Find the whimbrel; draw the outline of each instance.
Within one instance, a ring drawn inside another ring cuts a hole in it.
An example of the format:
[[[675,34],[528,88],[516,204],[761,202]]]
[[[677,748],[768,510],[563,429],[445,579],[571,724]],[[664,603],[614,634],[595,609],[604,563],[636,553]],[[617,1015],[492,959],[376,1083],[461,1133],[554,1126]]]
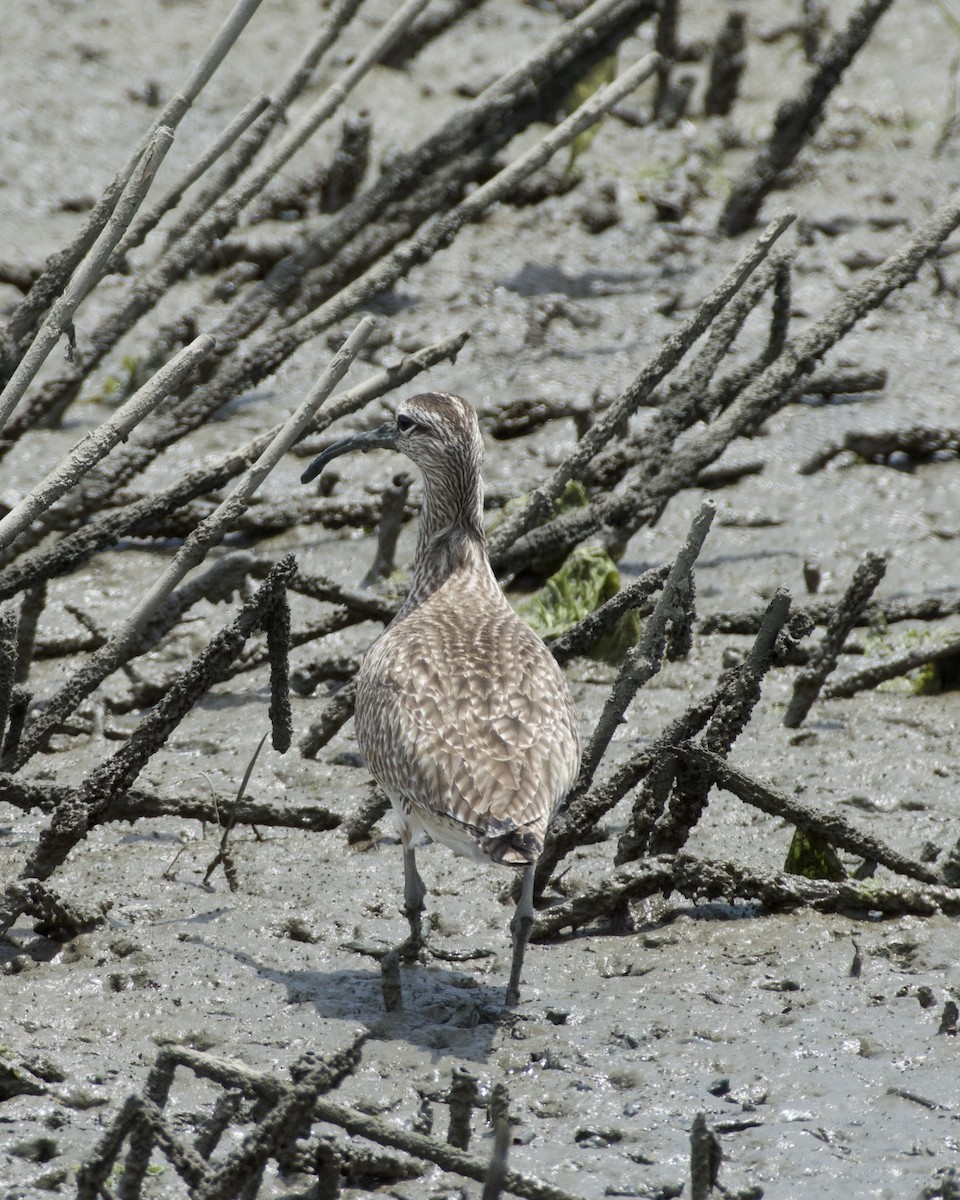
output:
[[[523,870],[521,897],[511,924],[513,952],[506,1004],[517,1004],[523,958],[533,920],[534,870],[551,820],[575,781],[581,759],[578,717],[564,676],[542,641],[511,609],[489,564],[483,529],[482,441],[475,411],[465,400],[450,394],[427,392],[400,404],[394,421],[335,443],[314,460],[301,479],[308,483],[334,458],[353,450],[390,448],[403,452],[422,469],[424,494],[411,587],[397,616],[365,654],[359,671],[355,721],[358,744],[370,770],[389,797],[398,820],[404,856],[404,909],[411,931],[400,952],[407,960],[421,956],[425,888],[416,866],[415,849],[426,835],[461,854]]]

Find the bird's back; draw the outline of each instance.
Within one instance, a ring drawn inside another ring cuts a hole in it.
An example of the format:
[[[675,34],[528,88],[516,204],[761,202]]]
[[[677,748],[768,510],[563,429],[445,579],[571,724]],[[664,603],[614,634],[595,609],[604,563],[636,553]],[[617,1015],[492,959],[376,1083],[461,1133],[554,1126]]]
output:
[[[550,821],[577,777],[580,755],[579,725],[566,681],[543,642],[517,617],[497,587],[466,571],[455,571],[446,582],[412,610],[402,613],[367,652],[358,677],[356,724],[358,743],[372,773],[410,823],[460,852],[519,867],[538,858]]]

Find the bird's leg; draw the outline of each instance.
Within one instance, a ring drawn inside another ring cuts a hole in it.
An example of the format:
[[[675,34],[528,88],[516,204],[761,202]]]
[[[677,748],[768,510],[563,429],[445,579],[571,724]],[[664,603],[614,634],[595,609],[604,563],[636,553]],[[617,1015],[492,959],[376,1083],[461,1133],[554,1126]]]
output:
[[[425,909],[424,900],[427,890],[417,869],[414,849],[404,843],[403,849],[404,861],[404,913],[410,924],[410,935],[399,947],[400,957],[405,961],[414,961],[422,956],[424,947],[422,931],[422,915]]]
[[[510,925],[513,942],[513,953],[510,976],[506,994],[506,1006],[512,1007],[519,1003],[519,985],[524,956],[534,918],[533,895],[536,863],[529,863],[524,869],[520,897],[515,914]]]

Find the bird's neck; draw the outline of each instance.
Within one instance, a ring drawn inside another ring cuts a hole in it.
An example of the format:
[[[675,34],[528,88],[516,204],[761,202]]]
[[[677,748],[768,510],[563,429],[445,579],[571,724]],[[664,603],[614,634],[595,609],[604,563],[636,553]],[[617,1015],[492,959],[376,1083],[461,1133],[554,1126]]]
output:
[[[468,473],[452,487],[449,481],[438,484],[424,477],[424,498],[420,520],[415,563],[410,590],[404,607],[408,609],[420,604],[459,570],[469,569],[480,585],[500,592],[488,560],[482,521],[483,505],[483,486],[479,471]]]

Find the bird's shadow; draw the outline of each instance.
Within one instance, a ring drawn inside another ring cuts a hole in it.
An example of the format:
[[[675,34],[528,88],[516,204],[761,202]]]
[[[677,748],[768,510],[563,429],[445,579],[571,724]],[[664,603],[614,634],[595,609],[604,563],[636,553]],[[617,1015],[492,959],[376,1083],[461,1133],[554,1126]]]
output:
[[[288,1004],[311,1004],[321,1018],[354,1021],[366,1026],[381,1040],[401,1040],[432,1051],[439,1057],[448,1054],[477,1061],[486,1060],[500,1025],[519,1019],[511,1010],[504,1009],[504,986],[480,985],[472,976],[439,963],[401,965],[402,1009],[386,1012],[380,969],[377,965],[339,968],[334,970],[285,970],[263,963],[245,950],[221,945],[199,934],[187,938],[190,943],[233,957],[236,962],[256,972],[257,976],[284,987]]]

